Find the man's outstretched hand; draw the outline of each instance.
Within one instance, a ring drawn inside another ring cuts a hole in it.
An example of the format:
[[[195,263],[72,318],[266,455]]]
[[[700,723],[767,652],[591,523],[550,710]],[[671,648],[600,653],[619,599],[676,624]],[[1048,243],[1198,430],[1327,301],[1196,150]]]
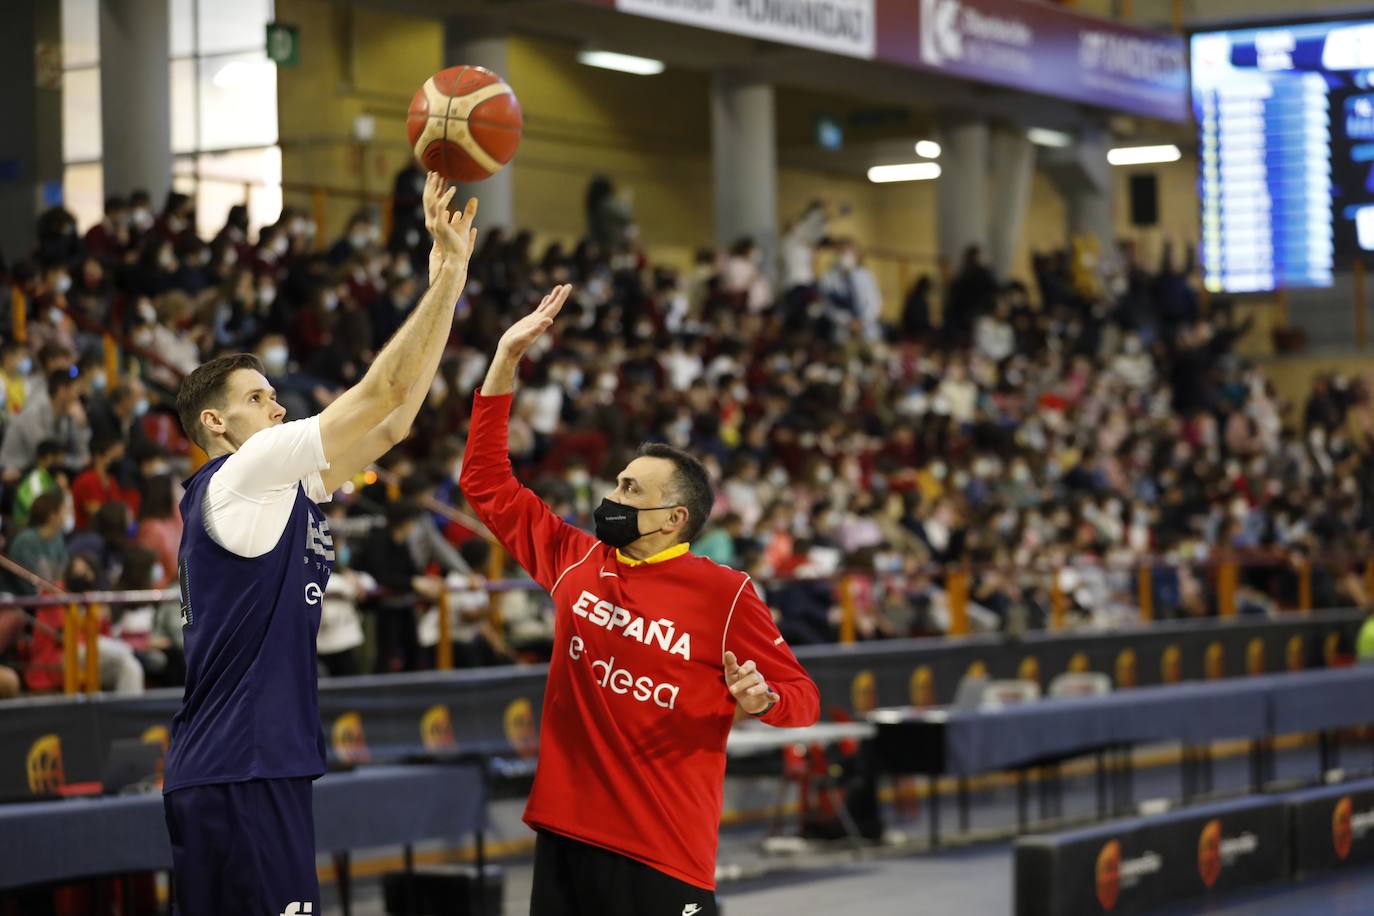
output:
[[[550,328],[573,288],[569,283],[554,288],[531,313],[518,321],[507,330],[500,340],[498,346],[498,355],[518,362],[524,355],[532,344]]]
[[[737,659],[733,652],[726,651],[724,655],[724,669],[727,684],[732,695],[743,710],[751,715],[761,715],[777,703],[780,698],[767,684],[763,676],[759,673],[753,660],[746,661],[743,665],[738,664]]]
[[[488,397],[508,395],[514,391],[516,371],[520,361],[533,343],[549,329],[568,297],[572,289],[571,285],[564,284],[554,288],[542,301],[534,311],[519,320],[507,330],[500,340],[494,357],[488,369],[481,391],[482,395]]]

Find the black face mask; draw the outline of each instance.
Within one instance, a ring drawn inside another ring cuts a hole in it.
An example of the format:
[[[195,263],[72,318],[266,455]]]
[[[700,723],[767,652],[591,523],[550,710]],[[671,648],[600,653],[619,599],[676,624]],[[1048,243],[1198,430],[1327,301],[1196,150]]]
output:
[[[595,535],[598,539],[609,546],[619,549],[627,546],[646,535],[640,534],[638,518],[640,511],[677,508],[673,506],[656,507],[643,509],[619,503],[603,498],[603,502],[594,510]]]
[[[76,593],[95,591],[97,587],[97,583],[94,579],[81,575],[76,575],[69,578],[66,584],[69,592]]]

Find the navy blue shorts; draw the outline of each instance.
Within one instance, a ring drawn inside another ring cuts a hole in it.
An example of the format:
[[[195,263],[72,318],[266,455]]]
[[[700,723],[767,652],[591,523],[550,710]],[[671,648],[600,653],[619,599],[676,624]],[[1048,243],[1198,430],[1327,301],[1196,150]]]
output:
[[[172,791],[164,797],[165,814],[171,842],[174,866],[175,916],[302,916],[322,913],[315,858],[312,779],[305,777],[195,786]]]

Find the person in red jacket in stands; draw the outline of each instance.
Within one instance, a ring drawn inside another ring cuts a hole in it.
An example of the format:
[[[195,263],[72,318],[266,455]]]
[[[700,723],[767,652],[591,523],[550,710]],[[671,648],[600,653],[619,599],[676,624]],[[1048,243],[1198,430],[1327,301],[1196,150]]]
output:
[[[140,495],[137,490],[122,488],[114,472],[114,466],[122,459],[124,452],[124,441],[115,434],[105,433],[92,441],[92,465],[73,480],[71,489],[75,513],[75,527],[83,530],[87,528],[93,515],[103,504],[117,501],[128,507],[130,516],[136,515],[140,505]]]
[[[508,423],[517,366],[529,347],[551,326],[571,289],[561,285],[503,335],[474,406],[459,485],[478,515],[510,553],[553,598],[556,609],[555,645],[544,697],[538,767],[524,820],[537,831],[531,916],[716,914],[715,868],[727,739],[737,708],[775,727],[807,727],[819,717],[819,691],[788,648],[746,574],[689,553],[690,541],[703,529],[713,501],[708,473],[692,454],[666,445],[648,445],[618,476],[616,488],[595,511],[595,537],[566,523],[513,476],[508,451]]]

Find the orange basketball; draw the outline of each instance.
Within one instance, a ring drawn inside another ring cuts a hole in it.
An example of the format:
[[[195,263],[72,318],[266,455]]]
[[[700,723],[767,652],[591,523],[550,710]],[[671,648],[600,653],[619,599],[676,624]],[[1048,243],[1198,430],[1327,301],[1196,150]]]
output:
[[[488,178],[513,158],[522,134],[522,116],[519,104],[510,86],[492,71],[477,66],[459,66],[442,70],[426,81],[413,98],[408,110],[407,132],[414,154],[423,167],[453,181],[473,182]]]

